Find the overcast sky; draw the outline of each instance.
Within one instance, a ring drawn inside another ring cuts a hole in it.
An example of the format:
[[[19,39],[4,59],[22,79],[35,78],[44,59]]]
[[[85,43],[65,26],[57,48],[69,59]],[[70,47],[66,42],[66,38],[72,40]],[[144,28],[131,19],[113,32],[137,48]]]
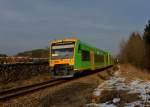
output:
[[[57,38],[69,37],[73,36],[78,38],[92,45],[97,47],[108,51],[115,54],[119,51],[119,45],[121,40],[127,38],[133,31],[137,31],[142,33],[144,28],[145,24],[147,24],[150,17],[150,0],[0,0],[0,53],[5,53],[11,55],[15,54],[19,52],[36,48],[43,48],[48,46],[48,41]],[[71,33],[75,33],[72,36]]]

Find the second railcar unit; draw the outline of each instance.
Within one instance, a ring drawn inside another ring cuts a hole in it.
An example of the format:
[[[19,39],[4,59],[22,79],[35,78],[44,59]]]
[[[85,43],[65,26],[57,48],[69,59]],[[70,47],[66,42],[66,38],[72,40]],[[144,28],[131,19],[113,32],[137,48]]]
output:
[[[82,42],[78,39],[74,38],[65,38],[67,39],[55,40],[51,41],[50,50],[50,57],[49,61],[51,72],[53,76],[67,77],[71,77],[82,71],[87,70],[94,70],[108,66],[113,64],[113,61],[112,61],[110,56],[109,53],[99,49],[93,47],[87,44]]]

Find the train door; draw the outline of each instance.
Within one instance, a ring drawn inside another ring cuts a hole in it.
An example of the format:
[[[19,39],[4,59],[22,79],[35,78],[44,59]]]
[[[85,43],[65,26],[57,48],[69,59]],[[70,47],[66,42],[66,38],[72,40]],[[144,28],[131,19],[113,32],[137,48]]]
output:
[[[90,51],[90,57],[91,69],[94,70],[95,69],[94,60],[94,52],[92,51]]]

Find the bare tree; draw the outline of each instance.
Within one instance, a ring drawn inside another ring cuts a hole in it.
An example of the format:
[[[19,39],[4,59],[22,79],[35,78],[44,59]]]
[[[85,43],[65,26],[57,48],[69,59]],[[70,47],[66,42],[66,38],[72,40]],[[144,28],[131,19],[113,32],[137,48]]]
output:
[[[124,63],[129,63],[141,68],[142,68],[146,67],[146,63],[145,65],[146,59],[146,52],[147,54],[146,46],[142,38],[139,33],[135,32],[133,32],[130,36],[128,40],[126,41],[122,41],[121,43],[120,56],[119,54],[121,62]]]

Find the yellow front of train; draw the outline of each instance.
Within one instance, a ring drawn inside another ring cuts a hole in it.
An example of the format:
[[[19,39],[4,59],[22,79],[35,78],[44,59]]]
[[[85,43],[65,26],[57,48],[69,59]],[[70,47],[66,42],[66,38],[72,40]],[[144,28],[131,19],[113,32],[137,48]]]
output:
[[[49,64],[51,71],[52,76],[60,76],[69,77],[67,76],[71,77],[73,76],[74,58],[75,48],[75,44],[77,40],[78,39],[72,38],[68,38],[60,40],[55,40],[51,41],[50,46],[50,55]]]

